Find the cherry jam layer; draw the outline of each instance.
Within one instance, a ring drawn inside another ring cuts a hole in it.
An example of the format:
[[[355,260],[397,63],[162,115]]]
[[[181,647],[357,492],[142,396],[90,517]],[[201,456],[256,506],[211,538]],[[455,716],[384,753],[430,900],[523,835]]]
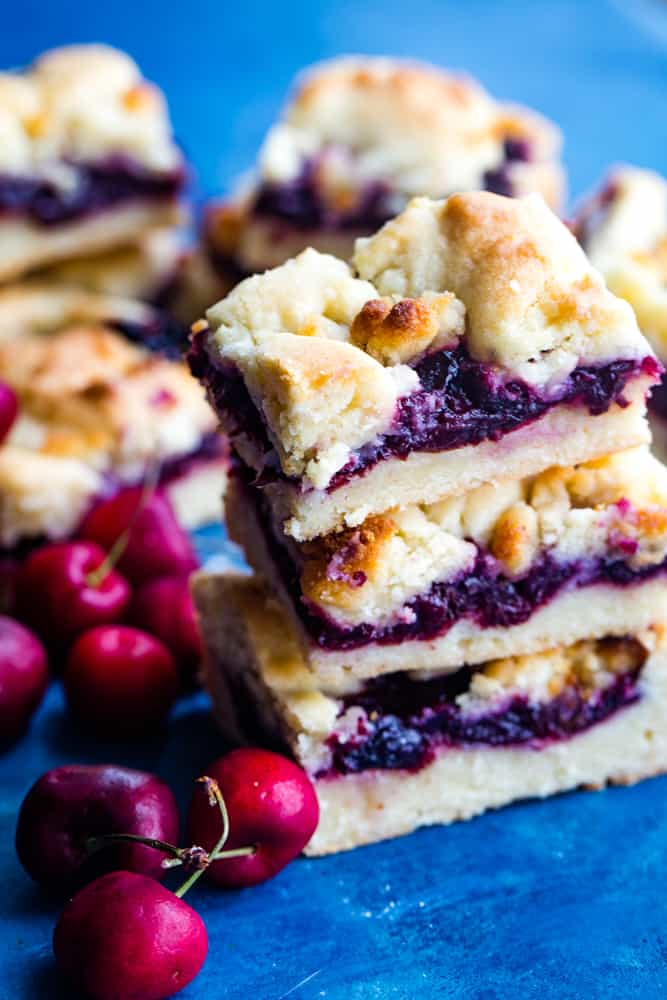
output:
[[[417,771],[431,762],[439,751],[449,748],[496,747],[527,747],[537,750],[547,745],[573,737],[604,721],[621,709],[638,701],[641,695],[638,681],[646,655],[639,647],[637,660],[638,666],[618,675],[605,688],[590,690],[576,684],[569,685],[549,701],[532,701],[524,695],[513,695],[488,710],[474,713],[463,711],[456,699],[469,690],[472,674],[468,667],[449,675],[428,680],[416,680],[405,674],[396,674],[368,681],[360,694],[351,695],[343,699],[340,715],[352,708],[363,709],[353,736],[334,734],[326,741],[331,753],[331,766],[317,777],[331,777],[377,769]]]
[[[576,367],[554,392],[547,394],[519,379],[501,381],[493,368],[472,358],[463,343],[456,348],[435,352],[423,358],[414,366],[421,383],[420,389],[399,399],[390,429],[353,453],[349,461],[331,479],[326,492],[332,492],[386,459],[405,459],[414,452],[440,452],[478,444],[485,440],[498,441],[505,435],[537,420],[556,405],[582,406],[592,415],[602,415],[612,404],[629,405],[624,393],[627,383],[640,376],[658,380],[663,368],[652,355],[639,360],[618,359],[605,365]],[[264,456],[266,467],[261,474],[262,482],[285,478],[281,473],[262,416],[251,399],[241,375],[233,366],[216,367],[210,362],[204,346],[205,330],[194,339],[189,358],[192,372],[206,387],[210,402],[225,423],[232,439],[237,433],[249,437]]]
[[[321,649],[332,651],[354,650],[372,643],[380,645],[397,645],[405,641],[427,641],[443,636],[460,620],[470,620],[480,628],[512,627],[524,622],[562,592],[602,584],[625,588],[667,573],[667,559],[656,565],[635,569],[622,559],[607,557],[573,560],[560,562],[547,552],[520,578],[511,578],[499,572],[497,563],[489,554],[479,550],[474,566],[448,580],[434,582],[427,591],[411,599],[403,608],[402,621],[382,626],[367,622],[348,628],[336,622],[319,607],[305,599],[301,590],[299,566],[274,530],[268,507],[259,490],[244,484],[246,504],[254,506],[264,539],[276,570],[311,641]],[[357,573],[351,585],[364,586],[364,573]],[[233,473],[242,481],[242,474],[238,466]],[[632,556],[634,545],[630,542],[627,555]],[[353,536],[347,546],[355,544]]]
[[[503,143],[503,160],[498,166],[485,172],[483,179],[483,189],[496,194],[512,197],[516,193],[512,177],[512,168],[514,164],[532,162],[532,151],[530,143],[526,139],[508,138]]]
[[[641,375],[657,379],[662,369],[653,355],[637,360],[619,359],[605,365],[577,366],[553,393],[547,394],[520,379],[500,381],[492,367],[472,359],[464,344],[452,350],[436,352],[417,362],[415,369],[420,378],[421,388],[398,401],[396,414],[389,430],[355,452],[346,465],[335,474],[328,487],[329,493],[387,458],[405,459],[413,452],[439,452],[501,439],[504,435],[538,420],[556,405],[582,406],[593,416],[604,414],[613,403],[624,407],[629,404],[623,393],[629,381]]]
[[[378,229],[395,214],[391,204],[391,192],[388,185],[380,181],[367,184],[360,193],[354,207],[346,211],[332,209],[322,197],[318,177],[319,159],[315,157],[305,161],[298,176],[289,181],[280,183],[264,182],[257,192],[251,211],[255,217],[281,221],[293,229],[301,230],[354,231],[373,232]]]
[[[126,202],[164,200],[176,197],[184,186],[185,174],[180,168],[167,173],[157,174],[125,157],[113,157],[99,163],[64,163],[65,170],[72,172],[73,182],[63,186],[46,177],[19,177],[0,173],[0,216],[18,216],[28,218],[31,222],[46,227],[63,224],[110,208]]]
[[[648,399],[648,410],[664,420],[667,420],[667,376],[663,376],[659,383],[654,386]]]

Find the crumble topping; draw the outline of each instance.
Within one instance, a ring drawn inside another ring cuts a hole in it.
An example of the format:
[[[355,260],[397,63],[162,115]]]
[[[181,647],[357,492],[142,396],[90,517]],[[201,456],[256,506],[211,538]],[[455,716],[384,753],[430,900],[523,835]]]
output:
[[[64,160],[94,163],[112,156],[125,156],[146,167],[159,172],[172,170],[181,163],[181,155],[173,141],[164,99],[157,88],[143,79],[137,65],[124,53],[103,45],[64,46],[47,52],[25,71],[0,73],[0,172],[13,175],[47,176],[65,188],[71,181],[71,171]]]
[[[498,381],[519,378],[548,396],[579,364],[594,365],[619,359],[637,361],[650,354],[629,306],[611,294],[573,237],[537,196],[513,200],[484,193],[455,195],[440,203],[419,197],[374,237],[358,241],[354,262],[358,276],[342,261],[309,248],[282,266],[242,281],[226,298],[208,310],[207,350],[214,365],[232,365],[241,373],[288,476],[303,477],[317,489],[325,488],[353,451],[389,429],[399,399],[421,388],[413,363],[426,353],[455,345],[460,338],[474,360],[489,365]]]
[[[466,343],[474,359],[505,369],[532,385],[548,388],[564,379],[579,364],[603,363],[618,357],[638,357],[650,352],[639,332],[631,309],[609,292],[572,235],[537,195],[511,200],[484,192],[455,195],[439,203],[416,197],[401,215],[385,225],[375,236],[358,240],[353,262],[359,276],[373,283],[381,294],[416,297],[429,293],[453,292],[466,308]]]
[[[618,167],[611,171],[600,193],[583,206],[575,227],[592,263],[603,273],[611,290],[617,295],[629,302],[634,309],[641,328],[663,360],[667,357],[667,181],[655,172],[631,167]]]
[[[265,139],[255,174],[243,180],[229,202],[214,202],[206,210],[206,242],[215,268],[224,282],[275,266],[309,246],[347,259],[355,236],[370,233],[403,209],[408,199],[419,193],[441,198],[453,191],[485,189],[516,196],[538,191],[555,210],[559,210],[564,194],[564,172],[559,161],[561,143],[560,132],[550,122],[526,108],[494,101],[475,80],[425,64],[386,58],[340,58],[312,67],[298,84],[294,96]]]
[[[474,713],[484,708],[490,702],[497,702],[516,695],[523,695],[533,702],[545,702],[557,697],[566,687],[575,687],[587,694],[606,688],[616,676],[638,670],[643,664],[655,640],[650,632],[640,638],[607,638],[599,640],[583,640],[570,646],[564,646],[538,653],[493,661],[472,674],[470,688],[457,699],[457,704],[466,712]]]
[[[16,390],[21,404],[18,418],[0,452],[0,544],[10,546],[26,536],[61,537],[74,527],[90,500],[102,491],[107,476],[131,482],[142,478],[149,466],[196,452],[205,436],[215,431],[215,419],[198,386],[183,364],[170,362],[135,345],[100,322],[67,326],[47,334],[24,330],[22,336],[0,337],[0,377]]]
[[[304,160],[323,154],[319,161],[320,185],[325,200],[335,208],[346,208],[358,198],[357,192],[373,180],[383,180],[404,198],[420,193],[438,197],[450,191],[482,187],[484,173],[503,162],[505,140],[530,143],[531,158],[539,162],[556,161],[560,150],[560,133],[550,122],[527,109],[495,102],[475,80],[427,65],[383,58],[340,58],[316,66],[305,75],[281,121],[270,130],[260,156],[261,177],[272,182],[286,182],[298,176]],[[556,203],[560,192],[553,191]]]
[[[540,556],[547,553],[562,562],[603,557],[623,560],[634,570],[659,564],[667,557],[667,470],[643,447],[574,467],[550,469],[540,475],[481,487],[466,494],[429,505],[410,506],[367,518],[360,527],[348,529],[300,544],[286,541],[301,569],[301,587],[304,597],[342,625],[383,624],[410,612],[404,605],[439,580],[446,580],[473,568],[479,550],[489,552],[499,572],[513,579],[527,572]]]
[[[207,313],[213,341],[224,359],[240,369],[255,403],[264,415],[287,475],[305,475],[316,487],[325,488],[334,472],[345,464],[350,452],[382,431],[391,422],[398,397],[419,386],[418,376],[405,365],[385,366],[349,342],[350,330],[355,316],[374,295],[373,287],[353,277],[346,263],[308,249],[293,260],[272,271],[247,279]]]
[[[420,299],[388,297],[367,301],[354,319],[350,331],[350,341],[385,366],[409,362],[427,350],[438,350],[454,347],[464,332],[464,322],[465,310],[462,303],[451,293],[426,295]]]
[[[304,568],[301,581],[303,596],[348,622],[381,621],[387,617],[388,612],[398,612],[409,599],[429,587],[434,579],[450,577],[473,566],[476,554],[476,547],[467,541],[444,532],[418,506],[392,512],[392,516],[377,516],[369,518],[358,529],[349,529],[303,545]]]

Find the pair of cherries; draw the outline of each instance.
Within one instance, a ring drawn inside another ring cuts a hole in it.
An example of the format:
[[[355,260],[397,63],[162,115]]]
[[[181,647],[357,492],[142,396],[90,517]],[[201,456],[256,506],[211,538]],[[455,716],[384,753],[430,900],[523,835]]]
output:
[[[44,681],[40,658],[34,653],[40,639],[51,653],[67,656],[63,681],[70,710],[79,722],[103,738],[124,738],[152,732],[164,720],[177,695],[181,681],[191,679],[201,657],[201,646],[187,580],[197,561],[189,540],[178,524],[167,497],[159,490],[149,492],[140,486],[123,489],[109,499],[99,502],[84,519],[75,541],[47,544],[32,552],[17,572],[14,603],[23,628],[9,619],[0,620],[0,636],[11,631],[15,648],[10,659],[0,651],[0,713],[12,687],[25,689],[30,671],[18,664],[33,663],[32,697],[23,696],[25,710],[13,713],[20,731],[43,693]]]
[[[172,791],[157,776],[114,766],[65,765],[42,776],[27,794],[18,817],[16,844],[20,860],[35,881],[53,891],[67,891],[86,882],[66,905],[54,931],[54,950],[58,966],[71,983],[95,1000],[117,1000],[118,996],[160,1000],[179,991],[198,974],[206,958],[208,942],[204,921],[181,897],[203,872],[214,885],[237,888],[256,885],[275,875],[303,850],[318,824],[318,802],[311,782],[296,764],[277,754],[255,749],[239,749],[214,762],[195,786],[186,824],[193,847],[177,848],[179,818]],[[189,875],[180,889],[173,893],[155,881],[177,864]]]

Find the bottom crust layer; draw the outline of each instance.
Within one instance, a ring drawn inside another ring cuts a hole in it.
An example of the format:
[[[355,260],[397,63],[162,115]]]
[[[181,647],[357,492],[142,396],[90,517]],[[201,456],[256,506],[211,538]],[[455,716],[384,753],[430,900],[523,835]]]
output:
[[[599,789],[612,784],[630,784],[667,771],[667,657],[664,652],[653,654],[643,671],[642,700],[576,737],[539,750],[516,748],[447,750],[417,773],[375,771],[315,781],[320,807],[320,824],[305,853],[316,856],[336,852],[406,834],[420,827],[469,819],[486,811],[525,799],[546,797],[578,788]]]
[[[639,699],[577,735],[542,745],[440,747],[431,761],[415,771],[374,769],[338,775],[321,774],[312,760],[313,747],[335,722],[323,712],[323,699],[294,647],[280,639],[272,626],[277,611],[262,601],[262,591],[252,579],[229,575],[198,575],[193,588],[204,637],[206,682],[213,698],[218,720],[229,740],[240,743],[259,738],[271,746],[286,746],[312,776],[320,804],[320,824],[305,853],[315,856],[336,852],[402,835],[424,826],[462,820],[521,799],[540,798],[581,787],[601,788],[608,784],[629,784],[667,770],[667,637],[657,627],[647,640],[648,654],[638,679]]]

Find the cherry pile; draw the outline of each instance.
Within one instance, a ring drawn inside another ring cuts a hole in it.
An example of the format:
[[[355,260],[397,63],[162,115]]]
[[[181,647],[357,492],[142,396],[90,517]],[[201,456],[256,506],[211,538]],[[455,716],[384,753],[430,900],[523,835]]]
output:
[[[67,765],[45,773],[32,787],[21,805],[16,832],[16,851],[27,873],[50,892],[75,892],[66,904],[54,929],[53,946],[57,965],[68,982],[92,1000],[162,1000],[180,991],[199,973],[208,952],[208,937],[203,919],[181,898],[203,873],[214,886],[237,888],[254,886],[276,875],[301,852],[315,831],[319,816],[317,797],[306,774],[290,760],[265,750],[242,748],[214,762],[195,786],[188,817],[189,847],[177,847],[179,820],[173,793],[157,776],[113,765]],[[171,868],[181,869],[187,878],[174,893],[158,883]]]
[[[93,1000],[162,1000],[180,991],[197,976],[206,958],[209,942],[204,921],[181,897],[203,874],[213,886],[236,888],[252,887],[276,875],[301,852],[315,831],[319,816],[317,796],[306,774],[294,762],[266,750],[243,748],[218,759],[196,783],[187,818],[188,847],[178,847],[180,823],[174,794],[158,776],[116,765],[62,765],[41,776],[27,793],[18,815],[15,850],[27,874],[50,894],[70,895],[54,930],[53,945],[57,966],[70,986]],[[202,653],[187,577],[197,565],[193,549],[162,492],[134,486],[98,503],[87,515],[73,540],[42,545],[15,563],[4,598],[11,601],[12,618],[0,615],[0,740],[8,746],[23,734],[47,687],[50,664],[64,664],[63,686],[71,718],[98,739],[138,739],[161,728],[180,690],[193,683]],[[0,383],[0,438],[7,433],[16,415],[15,402]],[[173,892],[159,883],[170,869],[181,869],[185,881]]]
[[[41,699],[45,685],[47,653],[51,662],[64,665],[63,683],[69,710],[79,725],[106,739],[147,736],[161,727],[180,690],[192,684],[201,658],[201,647],[187,577],[198,564],[188,537],[180,527],[165,493],[135,485],[97,503],[84,519],[74,540],[43,544],[12,568],[10,618],[0,619],[0,638],[11,637],[12,651],[8,653],[6,641],[0,643],[0,724],[7,714],[17,723],[10,728],[2,724],[1,734],[5,744],[18,737]],[[4,408],[12,413],[8,396]]]

